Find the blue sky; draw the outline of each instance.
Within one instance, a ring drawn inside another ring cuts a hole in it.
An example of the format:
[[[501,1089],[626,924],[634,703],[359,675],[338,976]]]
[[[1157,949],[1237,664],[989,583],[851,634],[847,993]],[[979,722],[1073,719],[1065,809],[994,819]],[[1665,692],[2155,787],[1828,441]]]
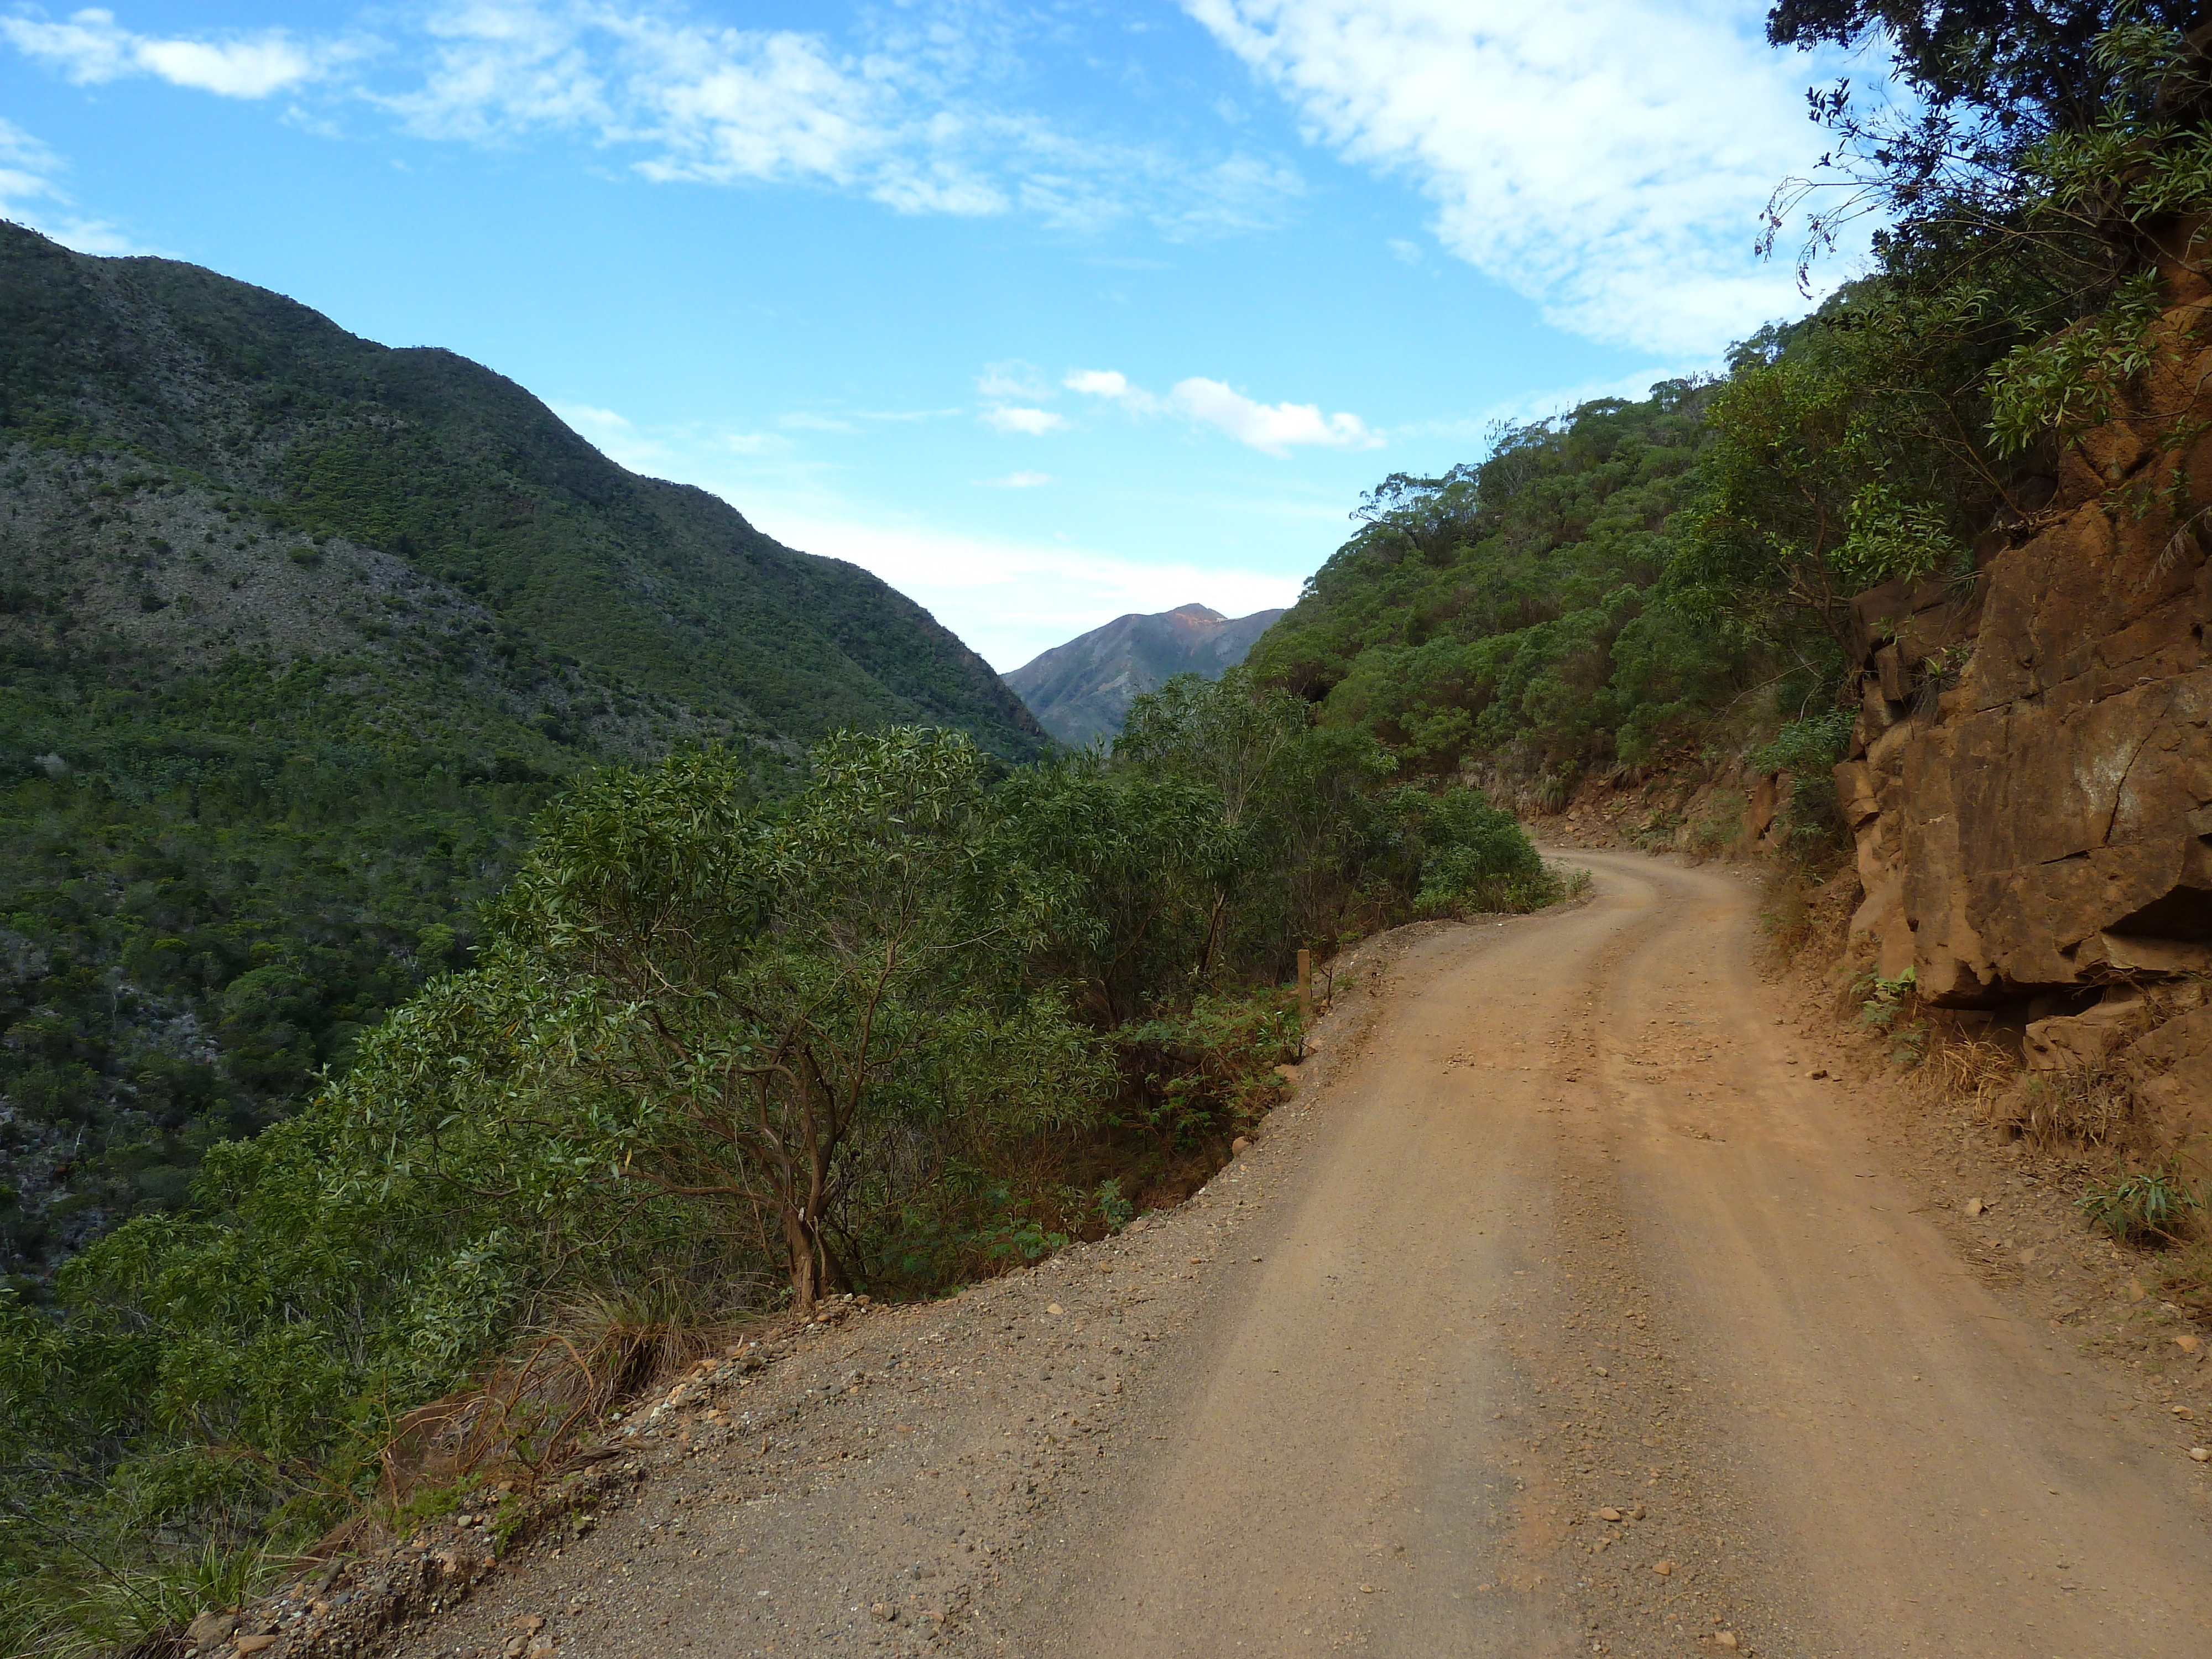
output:
[[[1620,0],[1217,0],[847,5],[601,0],[316,6],[246,0],[76,9],[0,2],[0,213],[93,252],[160,252],[283,291],[380,342],[449,346],[521,382],[623,465],[713,489],[782,541],[861,562],[922,602],[1002,670],[1116,615],[1199,600],[1234,614],[1285,602],[1344,537],[1359,492],[1391,471],[1431,472],[1481,454],[1486,428],[1712,365],[1729,341],[1805,307],[1787,262],[1761,265],[1751,251],[1768,191],[1820,152],[1802,94],[1838,66],[1766,48],[1760,6]]]

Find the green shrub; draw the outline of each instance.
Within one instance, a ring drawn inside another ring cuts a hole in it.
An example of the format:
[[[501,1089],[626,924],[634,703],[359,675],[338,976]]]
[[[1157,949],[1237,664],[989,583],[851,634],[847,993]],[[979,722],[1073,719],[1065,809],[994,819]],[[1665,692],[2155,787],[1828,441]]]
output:
[[[1802,777],[1828,774],[1844,758],[1856,716],[1855,709],[1835,709],[1785,722],[1774,738],[1752,751],[1748,760],[1754,769],[1765,772],[1789,771]]]
[[[2124,1242],[2153,1238],[2179,1243],[2180,1230],[2190,1215],[2204,1208],[2205,1200],[2188,1187],[2177,1161],[2133,1175],[2117,1169],[2111,1185],[2091,1188],[2075,1201],[2085,1216]]]
[[[1243,995],[1200,995],[1184,1011],[1131,1024],[1115,1032],[1116,1056],[1124,1085],[1109,1121],[1139,1130],[1165,1152],[1189,1153],[1208,1141],[1225,1145],[1232,1136],[1250,1127],[1282,1092],[1274,1066],[1299,1058],[1301,1036],[1294,995],[1270,988]]]
[[[1553,902],[1564,893],[1559,878],[1548,868],[1513,814],[1492,805],[1480,791],[1460,786],[1434,795],[1409,786],[1393,795],[1389,806],[1418,849],[1419,872],[1413,907],[1418,914],[1464,915],[1480,913],[1528,911]]]

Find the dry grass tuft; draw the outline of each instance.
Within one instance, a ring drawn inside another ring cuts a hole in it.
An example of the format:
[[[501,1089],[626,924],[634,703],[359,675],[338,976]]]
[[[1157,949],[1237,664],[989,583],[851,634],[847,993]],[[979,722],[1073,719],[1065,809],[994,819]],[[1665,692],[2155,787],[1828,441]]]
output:
[[[1850,917],[1860,897],[1856,870],[1848,860],[1778,860],[1771,866],[1759,913],[1768,948],[1777,962],[1790,962],[1809,955],[1822,964],[1839,959],[1846,946]]]
[[[419,1492],[441,1489],[496,1470],[529,1486],[573,1454],[580,1437],[604,1423],[619,1404],[717,1350],[729,1335],[724,1325],[702,1318],[679,1285],[659,1289],[609,1291],[564,1308],[539,1334],[498,1363],[477,1384],[419,1407],[404,1417],[380,1455],[386,1509],[397,1516]]]
[[[2050,1151],[2064,1145],[2106,1150],[2121,1149],[2131,1140],[2136,1104],[2131,1089],[2118,1074],[2101,1067],[2039,1073],[2028,1077],[2006,1097],[2014,1103],[2012,1120],[2020,1133],[2039,1150]]]
[[[2172,1302],[2201,1322],[2212,1322],[2212,1238],[2204,1237],[2204,1224],[2201,1217],[2191,1218],[2197,1237],[2180,1248],[2168,1251],[2159,1258],[2155,1279],[2157,1293],[2162,1300]]]
[[[1960,1103],[1969,1107],[1979,1121],[1995,1125],[2002,1121],[2000,1101],[2015,1080],[2020,1070],[2020,1060],[2004,1045],[1983,1036],[1954,1036],[1937,1040],[1921,1065],[1909,1073],[1908,1086],[1920,1103],[1930,1105]]]

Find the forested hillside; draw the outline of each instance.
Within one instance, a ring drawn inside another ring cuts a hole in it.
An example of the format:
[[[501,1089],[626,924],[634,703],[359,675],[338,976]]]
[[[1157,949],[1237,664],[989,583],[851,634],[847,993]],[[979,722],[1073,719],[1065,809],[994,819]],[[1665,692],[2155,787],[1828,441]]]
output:
[[[581,780],[541,814],[514,878],[488,908],[468,966],[433,978],[382,1022],[350,1036],[352,1064],[285,1121],[210,1146],[190,1183],[65,1261],[44,1306],[0,1292],[0,1627],[19,1648],[150,1631],[260,1570],[262,1548],[303,1545],[373,1497],[386,1449],[417,1407],[470,1383],[493,1356],[559,1330],[522,1387],[583,1388],[598,1406],[702,1328],[841,1289],[914,1296],[1000,1270],[1187,1194],[1280,1091],[1273,1067],[1299,1052],[1297,1002],[1279,988],[1298,950],[1408,917],[1541,906],[1561,890],[1513,819],[1470,791],[1400,787],[1372,740],[1314,726],[1299,701],[1232,675],[1212,684],[1185,675],[1137,704],[1115,750],[1004,771],[963,734],[911,726],[825,740],[797,793],[767,796],[756,763],[720,744]],[[285,957],[281,973],[249,969],[221,994],[223,1018],[276,1019],[343,961]],[[124,898],[209,878],[181,865],[198,849],[181,823],[132,852]],[[495,862],[483,845],[436,854],[453,896]],[[380,866],[362,834],[324,841],[325,856],[374,882]],[[253,803],[317,823],[307,792]],[[590,1413],[543,1425],[556,1455]],[[454,959],[447,945],[416,937],[422,970]],[[538,1424],[536,1393],[493,1407]]]
[[[1917,118],[1835,93],[1821,107],[1837,141],[1828,176],[1778,192],[1777,206],[1818,209],[1801,261],[1818,267],[1838,227],[1874,216],[1877,266],[1799,321],[1775,323],[1732,349],[1725,373],[1657,386],[1644,402],[1604,400],[1500,434],[1486,457],[1432,478],[1393,475],[1363,500],[1356,532],[1254,650],[1252,672],[1311,700],[1321,722],[1372,733],[1413,770],[1483,777],[1532,807],[1554,807],[1586,781],[1636,781],[1666,766],[1744,754],[1795,775],[1806,830],[1839,841],[1828,771],[1853,746],[1867,654],[1887,637],[1884,610],[1969,600],[1988,562],[2044,510],[2089,434],[2158,362],[2160,311],[2198,296],[2208,185],[2203,43],[2130,15],[2108,28],[2089,8],[2007,11],[2000,22],[1943,10],[1898,23],[1898,72],[1931,100]],[[1858,40],[1888,24],[1887,9],[1789,3],[1772,14],[1776,41]],[[1935,659],[1928,698],[1956,684],[1967,653],[1958,642]],[[2160,441],[2181,444],[2191,417],[2169,410]]]
[[[415,573],[471,596],[532,645],[745,731],[807,740],[842,726],[925,718],[973,732],[986,749],[1019,759],[1036,751],[1038,733],[979,659],[910,602],[855,567],[782,549],[705,491],[635,477],[611,464],[514,384],[446,350],[383,348],[277,295],[170,260],[88,258],[11,226],[0,232],[0,430],[20,446],[9,470],[20,490],[37,459],[108,452],[92,517],[118,492],[159,487],[195,494],[281,543],[335,537],[398,556]],[[188,562],[200,548],[165,549],[142,534],[132,546],[155,599],[172,551]],[[44,591],[28,570],[17,582]]]
[[[296,1106],[317,1067],[346,1065],[357,1036],[438,969],[467,960],[480,904],[512,871],[531,817],[563,779],[599,763],[650,761],[689,741],[736,743],[768,792],[789,788],[805,744],[834,728],[922,720],[963,730],[1006,760],[1037,753],[1043,734],[987,666],[912,603],[854,567],[781,549],[704,492],[633,477],[607,461],[519,387],[447,351],[386,349],[278,295],[172,261],[89,259],[13,226],[0,226],[0,872],[8,893],[0,962],[0,1270],[32,1275],[128,1214],[177,1202],[204,1146],[270,1123]]]
[[[1677,513],[1701,486],[1697,465],[1711,442],[1705,417],[1715,388],[1674,383],[1640,404],[1609,399],[1503,434],[1488,458],[1431,479],[1393,475],[1362,501],[1360,530],[1310,581],[1297,605],[1260,639],[1249,661],[1255,674],[1313,701],[1322,720],[1372,733],[1413,771],[1437,775],[1492,763],[1518,781],[1542,777],[1559,792],[1587,771],[1645,760],[1711,717],[1747,671],[1745,649],[1695,623],[1668,600],[1665,583]]]

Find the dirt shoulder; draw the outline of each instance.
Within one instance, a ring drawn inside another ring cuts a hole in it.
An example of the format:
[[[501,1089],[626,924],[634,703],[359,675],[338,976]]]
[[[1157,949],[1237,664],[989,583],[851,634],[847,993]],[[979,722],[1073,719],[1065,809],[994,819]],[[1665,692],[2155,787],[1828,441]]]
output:
[[[2041,1147],[1993,1122],[1969,1093],[1947,1085],[1939,1066],[1903,1069],[1892,1061],[1893,1038],[1859,1021],[1834,972],[1802,963],[1784,965],[1775,979],[1777,1018],[1809,1070],[1818,1067],[1863,1119],[1869,1142],[1913,1189],[1918,1213],[1947,1240],[1961,1267],[2020,1319],[2048,1330],[2054,1351],[2069,1352],[2115,1389],[2115,1407],[2162,1453],[2212,1443],[2212,1337],[2179,1305],[2159,1297],[2156,1259],[2121,1243],[2085,1218],[2075,1200],[2091,1185],[2114,1178],[2115,1160],[2080,1146]]]

